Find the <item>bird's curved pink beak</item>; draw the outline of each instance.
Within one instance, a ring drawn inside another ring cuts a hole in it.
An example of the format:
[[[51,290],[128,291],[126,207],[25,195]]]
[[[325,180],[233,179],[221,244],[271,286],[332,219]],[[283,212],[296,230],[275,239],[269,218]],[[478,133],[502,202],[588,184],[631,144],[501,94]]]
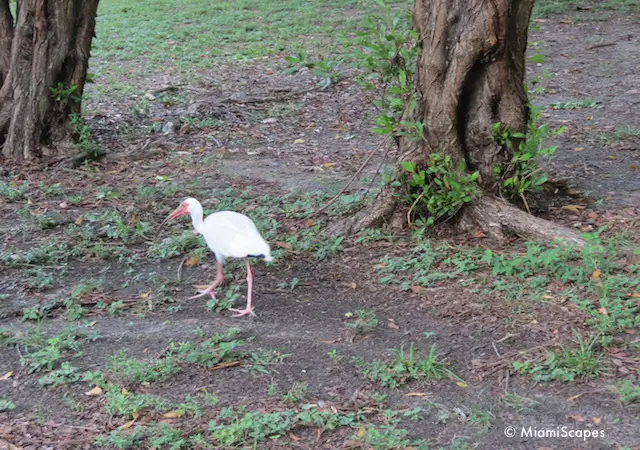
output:
[[[159,229],[163,227],[166,223],[181,216],[182,215],[189,215],[189,212],[188,207],[186,203],[183,203],[175,210],[160,224]]]

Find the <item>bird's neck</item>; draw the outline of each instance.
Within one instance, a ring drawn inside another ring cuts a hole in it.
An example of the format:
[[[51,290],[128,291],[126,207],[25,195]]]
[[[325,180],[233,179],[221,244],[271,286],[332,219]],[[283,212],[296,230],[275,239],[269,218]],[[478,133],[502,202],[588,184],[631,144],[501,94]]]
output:
[[[202,233],[201,229],[203,225],[203,211],[201,207],[199,208],[195,208],[191,213],[192,223],[194,228],[197,232]]]

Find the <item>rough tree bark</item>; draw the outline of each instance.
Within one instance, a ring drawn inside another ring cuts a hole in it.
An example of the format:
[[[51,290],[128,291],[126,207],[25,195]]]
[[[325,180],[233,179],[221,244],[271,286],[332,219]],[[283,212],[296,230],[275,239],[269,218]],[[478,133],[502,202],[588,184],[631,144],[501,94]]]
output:
[[[18,0],[16,18],[12,16],[8,0],[0,0],[0,144],[2,155],[19,161],[63,153],[68,150],[72,141],[69,125],[69,114],[80,113],[81,103],[75,100],[56,102],[50,90],[60,84],[66,89],[77,85],[74,95],[77,99],[81,96],[84,88],[92,39],[94,37],[98,0]]]
[[[433,152],[448,154],[456,161],[464,160],[469,171],[480,171],[479,182],[484,193],[482,197],[463,208],[458,223],[465,228],[483,229],[494,237],[502,239],[507,231],[526,237],[545,240],[562,239],[581,245],[582,241],[577,233],[564,227],[533,217],[494,195],[496,191],[495,166],[508,160],[509,152],[495,141],[490,132],[491,125],[500,122],[516,132],[526,132],[528,116],[528,101],[525,84],[525,54],[528,28],[533,0],[415,0],[414,25],[421,39],[421,51],[416,70],[416,84],[418,106],[411,119],[424,121],[425,138],[422,142],[400,139],[398,161],[412,161],[422,165]],[[356,214],[342,231],[351,232],[391,219],[397,224],[400,218],[404,217],[390,192],[383,190],[372,206]]]

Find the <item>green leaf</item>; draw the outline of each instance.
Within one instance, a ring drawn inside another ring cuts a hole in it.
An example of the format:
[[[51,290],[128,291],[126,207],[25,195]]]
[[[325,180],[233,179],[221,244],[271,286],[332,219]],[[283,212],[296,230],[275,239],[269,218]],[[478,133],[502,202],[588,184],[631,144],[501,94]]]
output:
[[[548,178],[548,177],[543,175],[543,176],[538,177],[533,180],[533,184],[537,186],[541,185],[547,182]]]
[[[401,168],[406,171],[409,172],[414,172],[416,167],[416,164],[413,162],[406,161],[402,161],[401,164]]]

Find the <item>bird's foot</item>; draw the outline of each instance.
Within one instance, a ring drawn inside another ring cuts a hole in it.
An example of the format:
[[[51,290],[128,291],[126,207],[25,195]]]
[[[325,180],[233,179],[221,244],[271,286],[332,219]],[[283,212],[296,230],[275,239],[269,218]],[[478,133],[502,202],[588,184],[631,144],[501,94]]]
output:
[[[189,299],[194,299],[209,295],[215,300],[216,296],[215,295],[215,287],[209,287],[209,288],[202,290],[204,289],[197,289],[198,294],[193,296],[189,297]]]
[[[247,315],[255,315],[254,311],[252,307],[247,307],[243,309],[236,309],[232,308],[229,310],[238,313],[231,316],[233,317],[241,317]]]

